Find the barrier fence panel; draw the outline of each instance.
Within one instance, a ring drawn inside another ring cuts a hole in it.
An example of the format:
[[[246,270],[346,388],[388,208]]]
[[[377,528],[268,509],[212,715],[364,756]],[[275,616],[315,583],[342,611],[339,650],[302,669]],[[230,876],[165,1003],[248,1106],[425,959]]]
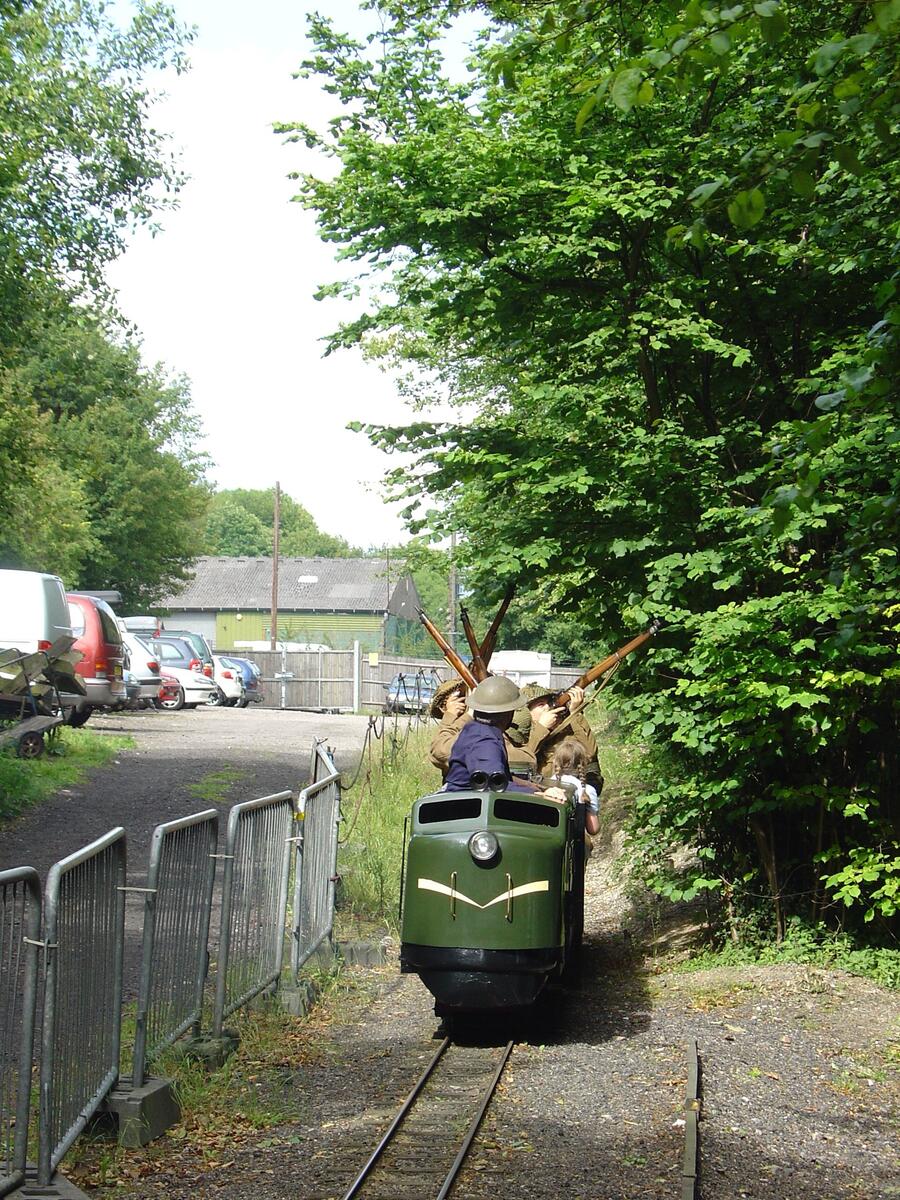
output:
[[[141,975],[133,1060],[133,1083],[136,1088],[144,1084],[146,1065],[190,1028],[199,1036],[208,961],[207,948],[215,872],[219,814],[213,808],[197,814],[157,826],[152,837],[145,899]]]
[[[0,1197],[24,1183],[29,1111],[41,917],[41,893],[39,876],[32,867],[0,871]]]
[[[341,791],[340,776],[330,755],[321,743],[316,743],[313,752],[314,768],[312,772],[313,783],[301,791],[298,800],[298,811],[302,816],[302,836],[296,841],[292,936],[291,941],[291,969],[295,979],[302,966],[331,933],[333,926]]]
[[[119,1064],[126,851],[124,830],[118,827],[86,847],[51,866],[46,883],[44,936],[46,961],[40,1094],[38,1184],[47,1186],[55,1168],[117,1080]]]
[[[285,792],[238,804],[230,810],[226,837],[222,902],[222,918],[213,1022],[213,1036],[221,1036],[223,1019],[248,1000],[278,981],[281,972],[293,819],[292,792]]]

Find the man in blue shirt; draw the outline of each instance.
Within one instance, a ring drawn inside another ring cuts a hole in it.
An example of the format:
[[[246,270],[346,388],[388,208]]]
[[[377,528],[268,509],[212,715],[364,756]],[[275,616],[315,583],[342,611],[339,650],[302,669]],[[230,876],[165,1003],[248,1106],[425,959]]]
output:
[[[466,707],[472,710],[474,719],[462,728],[452,747],[444,791],[461,791],[489,786],[492,791],[511,790],[532,793],[535,789],[523,782],[513,782],[502,732],[511,725],[514,712],[526,704],[527,700],[512,681],[501,676],[492,676],[479,683],[466,698]]]

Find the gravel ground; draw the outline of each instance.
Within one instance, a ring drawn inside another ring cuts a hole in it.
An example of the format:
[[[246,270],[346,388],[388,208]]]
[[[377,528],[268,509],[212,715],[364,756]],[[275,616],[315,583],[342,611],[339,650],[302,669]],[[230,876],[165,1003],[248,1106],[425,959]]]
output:
[[[900,1029],[896,994],[840,972],[787,966],[679,973],[662,967],[627,924],[628,903],[613,869],[619,845],[613,836],[588,863],[584,967],[578,985],[556,995],[540,1026],[525,1027],[472,1155],[453,1193],[454,1200],[559,1200],[634,1200],[680,1196],[687,1042],[697,1040],[702,1068],[701,1200],[879,1200],[900,1196],[897,1117],[900,1094]],[[177,1131],[128,1159],[141,1181],[116,1190],[116,1200],[320,1200],[341,1197],[434,1048],[438,1028],[427,992],[414,977],[400,976],[394,959],[382,968],[349,972],[350,997],[325,1002],[305,1021],[291,1025],[294,1050],[276,1074],[259,1078],[260,1089],[278,1088],[291,1119],[269,1130],[241,1128],[224,1149]],[[334,741],[340,764],[351,768],[365,720],[225,711],[105,719],[102,727],[136,729],[140,745],[71,796],[58,798],[0,835],[0,864],[43,858],[48,863],[118,821],[128,826],[131,857],[155,821],[200,807],[185,795],[185,784],[226,763],[247,771],[229,801],[301,782],[313,731]]]
[[[92,731],[132,735],[136,748],[123,751],[112,764],[91,770],[80,786],[64,790],[0,828],[0,869],[32,865],[44,879],[50,866],[121,824],[127,832],[128,884],[139,887],[145,882],[150,842],[155,825],[218,805],[225,811],[230,804],[287,790],[295,792],[308,781],[313,738],[322,737],[333,747],[338,768],[355,769],[367,723],[363,716],[326,716],[305,712],[285,712],[252,706],[245,709],[203,707],[175,712],[146,710],[106,716],[94,714],[89,724]],[[125,1000],[137,997],[143,903],[139,894],[126,894]],[[222,781],[211,791],[214,775]],[[224,821],[220,821],[220,838],[224,833]]]

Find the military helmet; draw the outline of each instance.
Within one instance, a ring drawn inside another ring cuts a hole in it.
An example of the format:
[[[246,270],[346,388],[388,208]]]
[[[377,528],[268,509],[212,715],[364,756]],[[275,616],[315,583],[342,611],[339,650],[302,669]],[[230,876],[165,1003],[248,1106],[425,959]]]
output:
[[[431,717],[440,720],[443,715],[447,700],[454,691],[463,689],[463,682],[460,677],[456,676],[440,683],[434,694],[429,710]]]
[[[486,713],[497,713],[512,712],[526,705],[526,699],[515,683],[503,676],[491,676],[479,683],[469,694],[466,701],[467,707],[474,711]]]
[[[535,682],[526,685],[522,690],[526,703],[530,704],[536,701],[545,699],[551,702],[558,694],[558,690],[553,688],[547,687]]]

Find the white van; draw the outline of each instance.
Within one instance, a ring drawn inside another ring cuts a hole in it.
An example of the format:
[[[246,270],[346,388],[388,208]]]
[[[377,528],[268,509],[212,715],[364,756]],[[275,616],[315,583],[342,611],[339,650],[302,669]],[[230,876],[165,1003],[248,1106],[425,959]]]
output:
[[[0,569],[0,648],[16,648],[25,654],[48,649],[60,637],[74,637],[65,589],[61,579],[55,575],[23,570]]]

